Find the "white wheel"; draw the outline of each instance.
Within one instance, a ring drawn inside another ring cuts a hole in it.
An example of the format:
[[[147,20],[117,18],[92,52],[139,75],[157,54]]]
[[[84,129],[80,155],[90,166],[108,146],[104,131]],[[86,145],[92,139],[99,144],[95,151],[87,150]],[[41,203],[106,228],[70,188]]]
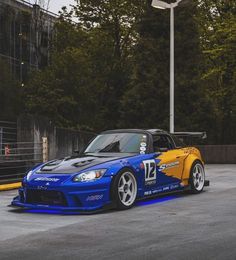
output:
[[[193,166],[191,172],[191,177],[190,182],[192,190],[194,193],[198,193],[202,191],[204,187],[205,177],[205,173],[203,165],[199,162],[196,162]]]
[[[132,173],[128,172],[124,172],[121,176],[118,185],[118,192],[120,200],[124,206],[128,206],[128,207],[133,204],[136,198],[137,190],[137,184],[135,178]]]
[[[136,179],[134,175],[131,171],[127,170],[124,170],[118,174],[113,184],[112,190],[113,194],[113,200],[116,202],[117,208],[122,209],[127,209],[131,207],[132,207],[135,202],[137,194],[137,183]]]

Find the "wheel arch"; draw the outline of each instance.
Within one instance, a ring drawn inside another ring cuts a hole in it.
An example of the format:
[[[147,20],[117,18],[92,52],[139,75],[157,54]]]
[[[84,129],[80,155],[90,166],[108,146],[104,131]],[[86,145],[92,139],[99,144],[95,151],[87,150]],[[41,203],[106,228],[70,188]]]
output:
[[[203,166],[204,168],[204,163],[200,157],[195,154],[189,154],[185,160],[184,167],[183,171],[182,180],[185,185],[188,185],[189,183],[190,174],[192,167],[195,162],[200,162]]]
[[[136,180],[137,186],[137,194],[138,196],[139,184],[138,179],[136,174],[135,169],[134,169],[130,166],[125,166],[121,168],[115,173],[117,174],[114,174],[110,184],[110,199],[115,206],[117,206],[116,202],[114,202],[115,196],[115,190],[113,188],[115,184],[115,182],[116,182],[119,175],[120,174],[126,171],[128,171],[132,172],[133,175]]]
[[[129,166],[125,166],[117,170],[115,174],[113,175],[112,180],[110,186],[110,193],[112,193],[111,189],[116,178],[120,173],[126,170],[131,171],[133,174],[137,182],[137,186],[138,184],[138,179],[136,175],[135,169],[133,167]]]

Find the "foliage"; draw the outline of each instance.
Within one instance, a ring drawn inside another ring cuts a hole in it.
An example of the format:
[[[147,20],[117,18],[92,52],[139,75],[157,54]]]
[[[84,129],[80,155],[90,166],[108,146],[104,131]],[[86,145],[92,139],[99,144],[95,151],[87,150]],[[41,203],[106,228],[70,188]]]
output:
[[[33,113],[48,114],[58,123],[65,126],[72,125],[86,125],[94,129],[115,128],[119,117],[119,102],[124,92],[129,80],[130,69],[129,62],[129,55],[130,49],[135,40],[135,32],[134,28],[138,14],[140,10],[140,6],[133,1],[123,4],[123,1],[116,1],[112,2],[108,1],[87,1],[83,0],[80,5],[74,6],[73,12],[68,12],[65,8],[60,21],[57,25],[57,32],[56,40],[54,44],[55,48],[53,55],[52,65],[43,72],[36,73],[37,76],[33,76],[26,89],[26,95],[29,96],[27,103],[28,110]],[[78,24],[68,21],[74,14],[80,17],[80,23]],[[47,103],[42,108],[41,98]],[[87,14],[93,9],[92,15]],[[64,100],[65,98],[67,105],[63,104]],[[58,93],[63,97],[59,98]],[[56,98],[52,101],[53,96]]]
[[[236,133],[236,50],[236,5],[235,1],[217,1],[210,0],[206,1],[200,1],[199,10],[199,20],[201,32],[201,45],[205,60],[204,61],[205,66],[202,76],[204,89],[205,99],[211,108],[211,124],[209,124],[209,120],[205,121],[203,117],[204,123],[212,137],[212,141],[219,143],[229,143],[236,142],[235,131]]]
[[[169,116],[169,17],[169,10],[153,10],[149,2],[146,6],[146,11],[139,25],[138,30],[140,38],[136,48],[134,66],[133,76],[131,84],[131,88],[125,95],[123,101],[123,111],[122,115],[126,125],[139,127],[156,127],[168,129]],[[175,128],[177,131],[184,130],[199,130],[196,122],[198,109],[198,102],[200,94],[199,81],[200,54],[198,29],[195,21],[196,3],[192,2],[183,8],[176,8],[175,39],[175,115]]]
[[[15,81],[12,77],[10,70],[10,66],[9,63],[2,59],[0,59],[0,71],[1,69],[0,78],[0,108],[1,106],[0,118],[4,120],[15,120],[17,116],[22,111],[21,106],[22,108],[21,97],[21,87],[19,82]]]
[[[169,10],[158,10],[151,7],[151,0],[132,0],[128,1],[120,0],[81,0],[69,11],[63,7],[60,19],[56,26],[56,35],[54,39],[51,65],[42,71],[34,72],[24,90],[26,107],[28,112],[48,116],[58,124],[66,127],[71,126],[99,131],[103,129],[122,127],[163,128],[168,130],[169,118]],[[236,62],[235,48],[236,34],[236,5],[234,1],[212,0],[194,0],[175,8],[175,131],[208,131],[209,143],[229,143],[236,142],[236,74],[235,70]],[[78,23],[72,21],[76,18]]]
[[[112,128],[117,127],[120,115],[119,111],[120,107],[120,101],[129,84],[131,71],[131,62],[132,49],[137,39],[136,25],[140,18],[143,11],[142,8],[145,2],[141,0],[137,1],[133,0],[129,1],[117,0],[113,1],[105,0],[101,1],[83,0],[80,4],[74,7],[74,13],[79,19],[80,26],[89,33],[93,35],[95,30],[96,36],[96,40],[100,38],[103,42],[98,45],[108,44],[107,48],[102,48],[99,53],[99,56],[95,55],[95,64],[98,64],[99,72],[96,76],[96,79],[101,79],[100,86],[102,92],[100,96],[101,103],[100,117],[101,115],[101,128]],[[104,61],[104,59],[107,60],[106,65],[100,63]],[[106,69],[101,73],[101,67]]]
[[[64,50],[60,50],[60,46],[57,47],[60,51],[53,53],[52,65],[42,71],[35,72],[30,82],[26,85],[25,89],[27,106],[29,112],[42,115],[48,116],[59,125],[66,126],[74,126],[79,122],[83,123],[86,114],[88,124],[89,125],[90,114],[93,112],[93,100],[95,93],[91,91],[90,87],[91,85],[91,77],[90,70],[92,66],[87,53],[86,50],[78,48],[72,44],[68,44]],[[82,111],[87,109],[86,113]],[[59,39],[62,36],[58,35]]]

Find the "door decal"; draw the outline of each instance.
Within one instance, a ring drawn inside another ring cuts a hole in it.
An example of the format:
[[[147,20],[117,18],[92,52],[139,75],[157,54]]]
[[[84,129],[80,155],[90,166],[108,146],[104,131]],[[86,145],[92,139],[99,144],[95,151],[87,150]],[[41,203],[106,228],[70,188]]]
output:
[[[157,173],[155,160],[154,159],[152,160],[147,160],[143,161],[145,173],[145,185],[155,185],[156,183],[156,181]]]
[[[179,161],[174,161],[176,162],[172,162],[167,164],[163,164],[159,166],[159,168],[161,171],[169,168],[177,167],[179,165]]]

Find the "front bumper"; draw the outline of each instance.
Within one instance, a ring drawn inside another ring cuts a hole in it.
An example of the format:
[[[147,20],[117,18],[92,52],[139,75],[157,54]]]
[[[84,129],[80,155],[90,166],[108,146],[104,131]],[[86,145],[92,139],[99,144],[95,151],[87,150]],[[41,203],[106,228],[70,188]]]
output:
[[[12,202],[10,206],[16,207],[33,210],[39,210],[42,212],[52,212],[65,213],[63,212],[71,213],[75,213],[89,212],[93,212],[93,213],[98,211],[107,209],[112,207],[112,203],[110,202],[103,205],[96,206],[92,207],[63,207],[48,205],[33,204],[23,203],[20,202],[15,198]]]
[[[11,205],[13,206],[30,209],[36,209],[50,211],[61,211],[65,212],[84,211],[94,211],[108,207],[111,205],[110,194],[111,178],[102,178],[104,179],[95,182],[75,184],[75,183],[65,185],[53,186],[48,187],[44,185],[37,186],[33,185],[27,185],[19,189],[19,195],[12,200]]]

